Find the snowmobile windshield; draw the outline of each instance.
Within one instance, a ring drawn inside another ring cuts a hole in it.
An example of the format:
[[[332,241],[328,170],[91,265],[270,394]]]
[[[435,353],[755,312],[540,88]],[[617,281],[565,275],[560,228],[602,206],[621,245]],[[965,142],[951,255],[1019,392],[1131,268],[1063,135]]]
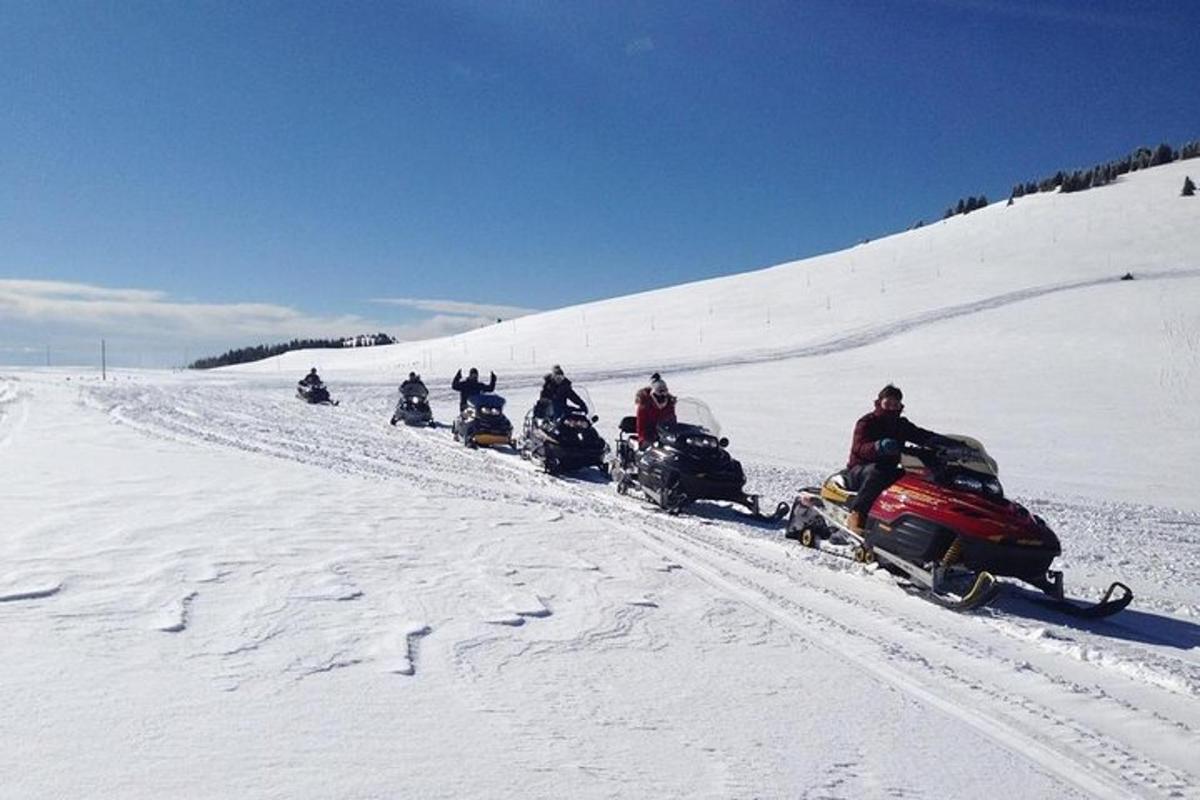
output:
[[[936,466],[964,468],[982,476],[997,478],[999,473],[997,462],[988,454],[981,443],[972,437],[956,434],[945,434],[942,438],[960,443],[962,447],[958,449],[934,446],[930,448],[930,457],[936,460]],[[908,469],[919,468],[924,465],[921,458],[907,454],[902,457],[902,466]]]
[[[428,389],[423,385],[417,384],[404,386],[401,390],[404,397],[409,398],[418,398],[423,399],[428,396]]]
[[[584,402],[587,408],[587,414],[595,414],[595,405],[587,390],[577,385],[572,385],[572,388],[575,392]],[[583,412],[575,406],[574,400],[568,400],[566,404],[568,413],[576,411]]]
[[[503,410],[505,403],[505,399],[501,396],[489,393],[474,395],[468,399],[468,405],[482,412],[499,413]]]
[[[703,402],[695,398],[683,397],[677,399],[675,407],[676,419],[678,423],[698,426],[706,430],[715,437],[720,437],[721,427],[708,406]]]

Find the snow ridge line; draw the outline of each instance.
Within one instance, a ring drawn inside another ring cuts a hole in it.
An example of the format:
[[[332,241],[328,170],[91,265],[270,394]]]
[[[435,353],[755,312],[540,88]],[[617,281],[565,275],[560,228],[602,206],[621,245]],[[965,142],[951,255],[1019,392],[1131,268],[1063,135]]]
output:
[[[729,367],[755,364],[790,359],[817,357],[866,347],[922,327],[1058,293],[1083,289],[1121,282],[1121,276],[1115,276],[1025,288],[965,303],[934,309],[809,344],[730,356],[690,361],[680,360],[671,367],[674,372],[691,371],[700,372]],[[625,378],[643,378],[649,368],[644,366],[614,370],[579,370],[578,383]],[[1200,278],[1200,268],[1181,270],[1147,272],[1137,275],[1137,281],[1155,281]]]
[[[25,589],[16,589],[6,592],[0,592],[0,603],[24,601],[43,599],[53,596],[61,591],[64,586],[60,583],[49,585]]]

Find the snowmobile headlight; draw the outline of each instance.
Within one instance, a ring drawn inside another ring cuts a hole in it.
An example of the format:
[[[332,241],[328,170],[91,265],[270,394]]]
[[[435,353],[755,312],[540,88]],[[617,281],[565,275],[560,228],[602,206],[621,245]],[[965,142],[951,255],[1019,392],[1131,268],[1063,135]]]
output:
[[[985,493],[998,498],[1003,496],[1003,490],[998,480],[994,479],[990,479],[983,482],[983,485]]]
[[[689,446],[708,449],[716,449],[719,445],[715,438],[707,436],[690,436],[685,439],[685,444]]]
[[[495,416],[500,413],[499,409],[494,407],[484,406],[479,409],[482,414],[491,416]]]
[[[579,417],[567,417],[563,420],[563,424],[568,427],[578,429],[585,429],[591,426],[587,418]]]
[[[952,485],[957,488],[976,493],[982,493],[984,490],[984,484],[980,479],[965,475],[956,475],[952,481]]]

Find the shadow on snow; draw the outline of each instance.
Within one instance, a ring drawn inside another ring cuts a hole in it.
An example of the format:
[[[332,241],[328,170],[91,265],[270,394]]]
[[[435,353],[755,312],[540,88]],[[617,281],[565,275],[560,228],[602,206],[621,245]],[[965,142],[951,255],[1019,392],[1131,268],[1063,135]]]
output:
[[[1200,624],[1151,612],[1137,610],[1131,606],[1109,618],[1091,619],[1071,616],[1047,603],[1047,598],[1037,592],[1006,582],[1004,592],[990,604],[990,608],[1023,618],[1057,625],[1102,636],[1144,644],[1164,646],[1180,649],[1200,648]]]

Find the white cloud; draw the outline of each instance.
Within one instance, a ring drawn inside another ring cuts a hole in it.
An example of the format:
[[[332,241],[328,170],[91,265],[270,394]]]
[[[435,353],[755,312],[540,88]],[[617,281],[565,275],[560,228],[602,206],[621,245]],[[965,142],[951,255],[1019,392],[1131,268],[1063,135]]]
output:
[[[207,304],[169,301],[162,292],[134,289],[113,289],[66,282],[2,279],[0,283],[0,321],[10,325],[14,322],[128,336],[209,341],[254,337],[335,336],[378,329],[379,323],[352,315],[328,317],[307,315],[289,307],[259,303]]]
[[[61,281],[0,279],[0,337],[5,344],[0,353],[33,364],[50,344],[54,359],[76,359],[95,348],[95,338],[107,338],[111,352],[137,353],[135,364],[179,364],[187,352],[192,358],[217,354],[229,348],[301,338],[333,338],[362,333],[386,332],[403,341],[449,336],[493,323],[497,317],[508,319],[532,312],[526,308],[454,301],[406,298],[380,299],[373,302],[408,308],[431,316],[402,323],[353,315],[315,316],[287,306],[262,303],[193,303],[173,301],[162,291],[113,288]]]
[[[629,41],[625,46],[625,51],[627,55],[632,56],[652,51],[656,48],[653,39],[649,36],[642,36]]]
[[[458,317],[475,317],[493,319],[497,318],[510,319],[535,313],[539,310],[505,305],[475,303],[449,300],[406,298],[373,298],[371,302],[405,307],[436,314],[452,315]]]
[[[60,281],[9,279],[0,279],[0,294],[7,292],[17,295],[73,298],[83,300],[98,300],[102,299],[136,301],[150,301],[162,298],[164,294],[158,291],[135,289],[113,289],[85,284]]]
[[[400,341],[411,341],[449,336],[495,323],[495,318],[436,315],[417,322],[397,326],[393,325],[387,331]]]

